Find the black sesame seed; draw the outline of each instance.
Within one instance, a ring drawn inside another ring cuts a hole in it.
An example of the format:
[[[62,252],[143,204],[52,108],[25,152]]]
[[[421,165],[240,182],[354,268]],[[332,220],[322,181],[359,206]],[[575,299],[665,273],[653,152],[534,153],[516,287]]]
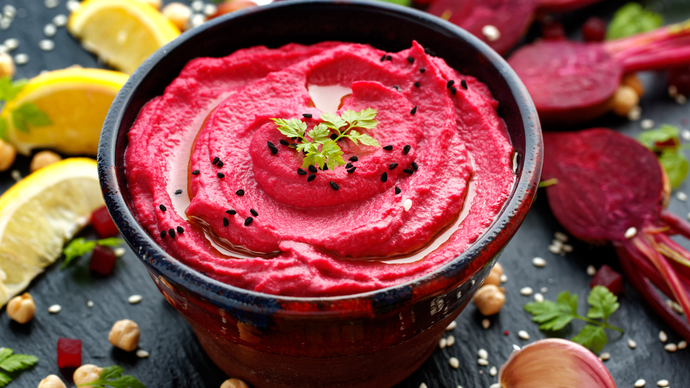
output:
[[[415,60],[413,57],[407,57],[407,61],[411,64],[413,64]]]
[[[222,168],[224,165],[225,164],[221,161],[220,160],[217,164],[218,169],[219,168]]]
[[[328,167],[326,163],[325,162],[322,168],[323,171],[327,171],[328,169]]]
[[[169,229],[168,233],[170,237],[174,239],[175,235],[175,230],[171,228],[172,229]]]
[[[184,229],[180,226],[177,226],[177,232],[178,234],[182,234],[184,233]]]
[[[228,219],[224,217],[223,219],[223,223],[224,227],[225,227],[229,226],[229,221]]]
[[[468,88],[468,86],[466,81],[464,80],[461,81],[461,85],[466,91]]]
[[[301,168],[298,168],[297,171],[298,174],[301,175],[306,175],[307,173],[306,171]]]
[[[387,151],[391,151],[393,150],[393,146],[391,145],[387,145],[382,148]]]
[[[412,175],[414,172],[414,170],[410,169],[403,169],[403,172],[408,173],[406,174]]]
[[[417,106],[415,106],[415,108],[414,106],[410,112],[411,115],[414,115],[415,114],[417,110]]]
[[[314,116],[310,113],[306,113],[302,114],[304,118],[311,118]]]
[[[183,193],[183,190],[182,189],[178,189],[175,191],[175,195],[179,195]]]
[[[165,212],[168,209],[162,204],[160,204],[159,207],[161,211]]]
[[[235,215],[238,213],[233,209],[229,209],[225,211],[227,214],[231,215]]]
[[[314,165],[310,165],[308,168],[310,172],[315,173],[318,171],[316,167]]]
[[[332,134],[331,133],[330,138],[335,141],[337,138],[337,134]]]
[[[253,218],[251,217],[247,217],[244,222],[244,226],[248,226],[253,222]]]
[[[418,88],[422,85],[418,82],[414,82],[414,86]]]
[[[357,167],[355,166],[349,169],[347,169],[347,172],[350,174],[354,173]]]
[[[243,196],[245,193],[246,192],[242,189],[240,189],[236,191],[236,195],[241,196]]]
[[[400,188],[396,186],[395,188],[395,192],[396,196],[398,194],[400,194],[401,190]]]
[[[348,159],[353,162],[354,162],[358,161],[358,157],[357,156],[353,156]]]
[[[280,144],[285,146],[289,146],[290,143],[284,139],[280,139]]]
[[[259,215],[257,211],[256,210],[252,208],[251,210],[250,208],[250,212],[253,216],[257,217]]]
[[[310,174],[307,179],[307,182],[309,182],[313,181],[316,177],[316,175],[314,174]]]
[[[349,169],[353,167],[352,163],[347,163],[345,167],[347,168],[345,169]]]
[[[393,163],[389,165],[389,170],[391,170],[395,169],[398,165],[398,163]]]
[[[419,69],[420,73],[424,73],[425,72],[425,68],[421,68]]]
[[[391,61],[392,61],[392,57],[391,55],[387,55],[386,58],[386,60]]]
[[[381,62],[385,61],[386,57],[386,53],[385,55],[384,53],[380,59]]]
[[[416,162],[412,162],[411,165],[415,171],[418,171],[418,166]]]
[[[297,145],[297,143],[290,143],[288,147],[292,149],[296,149]]]
[[[410,145],[406,145],[403,147],[403,151],[404,155],[407,155],[411,149],[411,146]]]
[[[200,173],[200,171],[198,170],[194,170],[192,173],[192,175],[199,175]]]
[[[217,173],[217,177],[222,179],[223,178],[225,177],[225,174],[221,173]]]
[[[429,48],[425,48],[424,50],[426,54],[432,56],[436,56],[435,52]]]
[[[267,140],[267,144],[270,151],[273,155],[276,155],[278,151],[278,149],[272,142],[268,141]]]
[[[160,232],[160,234],[161,238],[165,238],[167,234],[166,231],[165,232],[164,230]]]
[[[457,93],[457,89],[453,86],[449,88],[452,94],[455,95]]]
[[[212,162],[213,165],[216,165],[220,160],[220,158],[218,157],[214,157],[213,161]]]
[[[397,90],[395,91],[398,91],[399,93],[400,89],[398,85],[394,85],[393,88]]]
[[[333,190],[337,191],[339,188],[339,187],[336,183],[331,181],[332,182],[329,182],[330,185]]]
[[[387,172],[383,172],[380,178],[381,182],[386,182],[387,180]]]
[[[447,80],[446,87],[446,88],[450,88],[455,82],[454,80],[449,80],[448,82]]]

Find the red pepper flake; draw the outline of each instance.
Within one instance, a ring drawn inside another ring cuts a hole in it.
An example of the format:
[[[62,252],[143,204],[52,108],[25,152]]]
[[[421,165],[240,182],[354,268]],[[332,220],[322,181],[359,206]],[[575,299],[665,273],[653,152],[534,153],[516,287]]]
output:
[[[507,336],[511,333],[507,330],[506,330],[503,332],[504,336]]]

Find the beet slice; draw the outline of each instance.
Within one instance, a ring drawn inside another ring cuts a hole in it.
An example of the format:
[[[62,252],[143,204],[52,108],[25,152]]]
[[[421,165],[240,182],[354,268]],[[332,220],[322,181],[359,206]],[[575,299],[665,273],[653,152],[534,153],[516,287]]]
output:
[[[690,25],[676,24],[626,38],[599,43],[586,43],[570,41],[542,41],[521,47],[510,57],[508,61],[528,89],[538,111],[543,124],[570,124],[586,121],[604,114],[610,109],[610,101],[620,84],[623,74],[646,70],[658,70],[690,63]]]
[[[663,300],[650,285],[654,284],[661,292],[683,306],[684,311],[690,311],[690,253],[670,239],[669,235],[678,234],[690,238],[690,225],[681,218],[663,210],[662,203],[664,196],[664,175],[655,154],[635,140],[609,129],[597,128],[576,132],[544,132],[545,155],[542,180],[556,179],[558,183],[546,188],[548,202],[556,218],[573,236],[592,243],[611,242],[616,248],[621,264],[628,279],[652,308],[684,338],[690,341],[690,325],[666,306]]]

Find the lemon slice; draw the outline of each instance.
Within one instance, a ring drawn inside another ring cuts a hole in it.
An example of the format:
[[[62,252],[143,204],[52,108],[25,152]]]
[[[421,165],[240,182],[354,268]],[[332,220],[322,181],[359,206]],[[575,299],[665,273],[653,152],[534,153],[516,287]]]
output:
[[[70,16],[68,23],[68,30],[76,37],[81,39],[84,47],[88,50],[93,52],[107,63],[118,69],[130,74],[146,59],[159,48],[179,35],[179,29],[158,11],[144,2],[136,0],[85,0]]]
[[[7,103],[2,114],[8,125],[7,138],[17,149],[20,153],[29,154],[33,148],[51,148],[67,154],[85,154],[96,155],[100,132],[107,112],[116,94],[128,79],[126,74],[114,71],[98,69],[69,68],[46,73],[31,79],[27,86],[11,101]],[[27,123],[28,131],[22,131],[14,125],[12,112],[27,103],[33,103],[47,115],[53,123],[45,126],[32,126]]]
[[[12,297],[18,294],[47,266],[51,264],[60,256],[65,242],[70,240],[78,231],[88,223],[91,212],[104,205],[98,179],[96,161],[86,158],[70,158],[48,166],[37,171],[14,185],[0,197],[0,308]]]

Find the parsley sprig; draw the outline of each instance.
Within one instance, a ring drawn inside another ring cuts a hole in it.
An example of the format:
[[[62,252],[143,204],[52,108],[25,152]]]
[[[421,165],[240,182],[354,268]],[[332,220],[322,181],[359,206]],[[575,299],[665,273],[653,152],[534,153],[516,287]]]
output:
[[[659,128],[643,132],[638,136],[638,140],[646,147],[657,154],[658,158],[668,177],[672,187],[676,188],[681,185],[690,170],[690,164],[684,154],[680,138],[680,132],[678,128],[672,125],[664,124]]]
[[[121,375],[124,371],[123,367],[117,366],[104,367],[97,380],[89,383],[83,383],[76,386],[83,386],[87,385],[96,388],[104,388],[108,387],[117,388],[146,388],[145,385],[133,376],[129,375]]]
[[[279,131],[285,136],[301,141],[296,146],[297,150],[305,153],[303,168],[313,165],[321,167],[325,163],[330,169],[347,164],[342,157],[343,151],[336,142],[343,138],[351,139],[358,146],[358,142],[370,146],[381,147],[377,140],[367,134],[359,132],[353,128],[374,129],[379,124],[375,119],[377,111],[368,107],[358,112],[348,110],[339,115],[331,113],[325,113],[320,117],[323,121],[307,132],[307,124],[298,119],[284,119],[276,118],[272,119],[276,124]],[[331,130],[336,135],[335,139],[331,139]]]
[[[23,132],[29,132],[29,125],[38,127],[52,124],[52,122],[45,112],[44,112],[35,104],[30,101],[19,106],[11,111],[12,122],[17,129]],[[0,100],[3,104],[15,98],[24,88],[28,84],[28,80],[22,79],[13,82],[9,76],[0,77]],[[0,118],[0,138],[8,140],[7,129],[8,124],[5,118]]]
[[[118,238],[109,238],[98,240],[87,240],[84,238],[76,238],[69,243],[63,250],[65,258],[61,266],[61,270],[65,268],[75,259],[83,255],[92,251],[96,245],[114,247],[124,243],[124,241]]]
[[[0,387],[4,387],[12,381],[12,378],[7,374],[3,372],[16,372],[25,370],[34,365],[38,362],[38,358],[32,355],[18,354],[13,354],[13,350],[8,348],[0,348],[0,373]]]
[[[623,333],[622,329],[608,324],[608,319],[620,306],[615,295],[604,286],[596,286],[591,290],[587,300],[590,308],[586,316],[582,316],[577,313],[578,301],[578,295],[565,291],[559,294],[556,302],[546,300],[542,302],[533,302],[524,306],[525,311],[533,315],[532,320],[540,324],[540,330],[554,331],[561,330],[572,321],[576,319],[582,320],[589,323],[582,328],[579,334],[572,338],[572,341],[591,349],[595,353],[599,352],[608,341],[605,329],[611,329]]]

